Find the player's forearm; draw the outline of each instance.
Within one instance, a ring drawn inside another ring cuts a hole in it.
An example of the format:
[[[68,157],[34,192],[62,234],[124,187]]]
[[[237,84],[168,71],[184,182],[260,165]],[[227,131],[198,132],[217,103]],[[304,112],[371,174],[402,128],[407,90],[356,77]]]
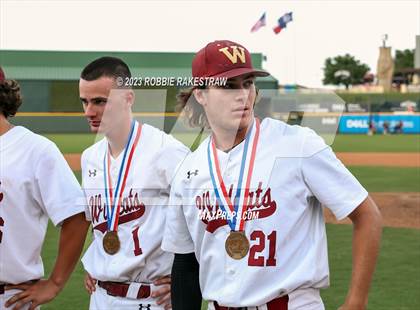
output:
[[[70,276],[80,257],[84,244],[88,228],[89,228],[90,222],[86,221],[84,213],[80,213],[65,220],[62,225],[60,234],[59,249],[58,256],[53,270],[49,278],[61,291]]]
[[[346,305],[350,306],[354,309],[365,309],[368,299],[368,292],[373,275],[379,250],[381,235],[382,231],[381,216],[374,202],[368,197],[350,217],[353,222],[353,266],[350,287],[346,300]]]

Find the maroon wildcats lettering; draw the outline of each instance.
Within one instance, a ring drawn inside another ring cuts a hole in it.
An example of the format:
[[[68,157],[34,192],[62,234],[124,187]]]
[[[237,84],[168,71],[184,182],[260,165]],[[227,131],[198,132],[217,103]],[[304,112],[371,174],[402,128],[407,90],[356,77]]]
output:
[[[121,203],[119,223],[120,224],[126,223],[139,218],[143,216],[146,208],[143,202],[140,201],[139,194],[140,193],[136,192],[131,188],[128,195],[122,198]],[[102,196],[102,194],[96,194],[90,196],[88,200],[90,211],[91,211],[93,228],[100,231],[104,233],[107,229],[107,223],[108,215],[106,209],[105,197]]]
[[[270,187],[263,189],[262,186],[263,182],[258,182],[258,188],[254,191],[250,191],[247,209],[244,220],[247,221],[269,217],[276,211],[277,206],[276,201],[271,198],[271,189]],[[197,195],[195,199],[196,206],[199,210],[199,214],[201,221],[207,225],[206,230],[211,233],[212,233],[218,228],[228,224],[227,221],[226,216],[222,211],[215,196],[212,202],[210,196],[210,190],[206,190],[201,195]],[[233,183],[229,188],[228,194],[232,202],[233,200]]]

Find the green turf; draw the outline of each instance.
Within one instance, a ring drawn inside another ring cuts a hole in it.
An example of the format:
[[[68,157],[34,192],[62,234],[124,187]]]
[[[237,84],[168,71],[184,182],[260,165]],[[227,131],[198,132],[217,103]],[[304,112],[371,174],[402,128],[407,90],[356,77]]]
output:
[[[45,136],[57,144],[62,153],[80,153],[95,142],[96,135],[92,134],[46,134]]]
[[[416,167],[411,168],[401,167],[379,167],[357,166],[352,166],[348,168],[352,173],[369,192],[420,192],[420,168]]]
[[[337,135],[332,146],[335,152],[420,152],[420,135],[377,135],[373,136],[361,135]],[[48,134],[46,136],[55,142],[59,147],[63,153],[80,153],[95,141],[96,136],[91,134]],[[174,135],[186,145],[191,146],[197,134],[179,133]]]
[[[384,230],[380,254],[369,298],[369,304],[368,309],[378,310],[387,309],[420,309],[420,230],[408,229],[385,228]],[[331,275],[330,288],[322,291],[322,296],[326,305],[326,309],[337,309],[344,299],[350,279],[351,261],[351,226],[345,225],[327,225],[329,256]]]
[[[51,302],[41,307],[42,310],[54,310],[59,309],[61,310],[88,309],[89,301],[89,295],[83,287],[84,271],[81,262],[79,262],[68,283],[58,297]],[[56,257],[56,253],[58,245],[58,239],[59,237],[58,230],[50,222],[43,247],[42,254],[45,270],[45,274],[48,275],[51,271]],[[90,233],[88,233],[88,237],[85,246],[85,250],[91,241]]]
[[[336,152],[420,152],[420,135],[376,135],[372,136],[362,135],[337,135],[334,140],[332,147]]]
[[[380,255],[370,294],[368,309],[375,310],[401,309],[408,310],[420,309],[420,230],[409,229],[385,228],[382,243]],[[331,278],[330,288],[322,291],[322,296],[327,309],[337,309],[345,297],[350,277],[351,263],[351,225],[327,225],[327,229]],[[87,309],[89,298],[83,287],[83,272],[80,263],[63,292],[52,302],[41,308],[45,310],[64,310]],[[51,271],[55,256],[57,241],[57,230],[50,225],[47,234],[43,250],[43,256],[47,274]]]
[[[81,171],[73,171],[73,173],[74,173],[76,177],[80,184],[81,182]]]

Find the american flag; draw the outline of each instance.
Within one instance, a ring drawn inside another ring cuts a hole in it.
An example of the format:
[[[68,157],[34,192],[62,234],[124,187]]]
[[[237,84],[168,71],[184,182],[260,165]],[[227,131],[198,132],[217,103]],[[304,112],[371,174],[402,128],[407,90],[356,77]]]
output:
[[[251,32],[255,32],[257,31],[262,27],[266,25],[266,13],[264,12],[262,16],[260,18],[251,29]]]

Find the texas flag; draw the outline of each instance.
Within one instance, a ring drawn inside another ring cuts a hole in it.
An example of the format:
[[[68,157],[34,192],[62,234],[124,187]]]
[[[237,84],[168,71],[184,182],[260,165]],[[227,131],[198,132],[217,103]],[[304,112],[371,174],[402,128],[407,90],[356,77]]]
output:
[[[283,16],[279,18],[278,23],[278,24],[274,29],[273,27],[273,31],[277,34],[284,28],[286,28],[287,24],[288,23],[293,20],[292,16],[292,12],[290,12],[283,15]]]
[[[251,32],[255,32],[257,31],[262,27],[266,25],[266,13],[264,12],[262,16],[260,18],[251,29]]]

